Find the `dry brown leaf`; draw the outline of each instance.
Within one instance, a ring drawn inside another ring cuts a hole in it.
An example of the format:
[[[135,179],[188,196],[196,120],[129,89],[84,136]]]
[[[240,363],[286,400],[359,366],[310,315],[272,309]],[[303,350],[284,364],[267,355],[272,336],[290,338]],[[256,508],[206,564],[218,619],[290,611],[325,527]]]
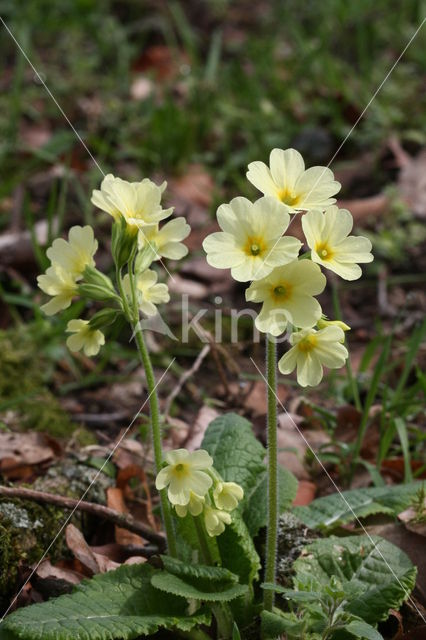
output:
[[[72,524],[66,526],[65,534],[66,544],[75,557],[93,574],[99,573],[100,568],[93,552],[89,546],[80,530]]]
[[[307,442],[315,452],[323,445],[329,442],[329,437],[323,431],[302,429],[295,427],[303,420],[300,416],[292,414],[284,413],[278,416],[279,425],[278,434],[278,446],[279,448],[278,459],[281,464],[289,470],[300,480],[309,480],[310,476],[304,464],[305,455],[308,448]],[[303,432],[304,440],[297,429]]]
[[[205,432],[210,422],[216,418],[219,414],[213,407],[203,406],[199,411],[196,417],[195,421],[188,438],[185,443],[185,447],[191,451],[200,448],[204,437]]]
[[[202,165],[195,164],[187,167],[185,174],[170,181],[169,188],[171,192],[179,198],[191,205],[195,204],[204,207],[208,207],[211,201],[214,189],[214,182],[212,176],[208,173]]]
[[[141,556],[131,556],[123,563],[126,564],[130,564],[128,565],[134,564],[138,564],[146,562],[147,559]]]
[[[60,450],[59,445],[52,439],[40,433],[28,432],[26,433],[0,433],[0,473],[10,479],[21,477],[21,470],[27,472],[28,468],[38,465],[46,464],[53,461]]]
[[[304,480],[299,480],[296,497],[293,502],[293,506],[302,506],[310,504],[314,500],[317,488],[317,486],[312,482]]]
[[[183,278],[177,274],[174,274],[173,277],[168,280],[168,286],[170,291],[178,295],[182,295],[186,294],[189,298],[198,299],[205,299],[209,293],[209,290],[207,286],[203,284],[187,278]]]
[[[122,490],[115,487],[109,487],[107,490],[107,506],[121,513],[128,513],[128,509],[125,503]],[[141,536],[117,526],[115,526],[115,539],[117,543],[124,545],[139,545],[143,544],[143,540]]]
[[[36,574],[38,579],[46,582],[53,583],[58,582],[67,584],[71,587],[76,584],[82,581],[86,577],[82,574],[67,568],[53,565],[50,561],[46,559],[37,567]]]

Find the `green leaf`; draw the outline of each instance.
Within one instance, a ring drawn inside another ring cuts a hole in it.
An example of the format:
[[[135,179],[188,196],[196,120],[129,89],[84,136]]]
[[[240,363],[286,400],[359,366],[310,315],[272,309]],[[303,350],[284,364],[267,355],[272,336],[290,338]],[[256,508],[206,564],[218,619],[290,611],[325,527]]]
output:
[[[345,628],[345,630],[358,638],[365,640],[383,640],[383,636],[373,627],[367,623],[360,620],[352,620]]]
[[[250,422],[236,414],[230,413],[218,417],[209,424],[204,437],[202,448],[206,449],[214,459],[214,465],[224,480],[236,482],[242,486],[245,494],[240,508],[251,535],[255,536],[261,527],[266,526],[267,504],[265,498],[267,494],[267,481],[266,466],[264,462],[266,451],[260,442],[255,438]],[[296,494],[297,488],[297,481],[293,474],[280,466],[279,471],[279,503],[280,513],[289,508]]]
[[[408,597],[415,584],[416,571],[407,555],[394,545],[377,536],[353,536],[342,538],[332,537],[317,540],[305,548],[304,553],[293,565],[295,572],[295,581],[308,582],[311,576],[324,585],[328,584],[332,575],[341,582],[344,591],[354,593],[344,609],[372,624],[387,618],[390,608],[398,609]]]
[[[207,578],[197,579],[187,577],[185,579],[177,576],[166,571],[161,571],[154,574],[151,581],[153,586],[161,591],[183,597],[203,601],[230,601],[247,593],[249,587],[234,582],[226,581],[220,582],[216,580],[212,581]]]
[[[275,640],[283,634],[289,634],[302,638],[303,626],[303,622],[298,620],[294,614],[279,614],[267,611],[263,611],[261,614],[261,621],[262,637],[266,640]]]
[[[124,565],[116,570],[97,576],[91,580],[82,582],[72,593],[44,603],[22,608],[8,616],[0,627],[0,640],[96,640],[129,640],[154,633],[161,628],[176,629],[188,631],[198,624],[209,624],[209,615],[202,609],[192,616],[187,615],[187,600],[171,595],[166,595],[153,587],[151,581],[156,572],[149,564]]]
[[[229,413],[218,417],[209,424],[204,437],[202,445],[214,459],[214,466],[225,481],[232,481],[241,485],[245,493],[257,484],[258,476],[265,470],[264,459],[266,453],[264,447],[254,436],[250,422],[235,413]]]
[[[355,516],[359,518],[378,513],[384,513],[395,516],[409,506],[422,484],[421,482],[414,482],[409,484],[380,487],[373,487],[346,491],[341,494],[336,493],[314,500],[310,505],[295,507],[293,511],[309,528],[331,528],[354,520]]]
[[[258,578],[258,573],[261,566],[260,560],[249,532],[241,516],[237,510],[232,513],[232,523],[226,526],[225,530],[221,535],[216,538],[223,564],[226,567],[233,573],[238,575],[241,583],[251,585],[254,579]]]
[[[243,517],[250,533],[253,537],[257,534],[260,528],[266,526],[267,520],[267,502],[265,498],[267,494],[267,475],[266,470],[263,473],[259,474],[256,482],[247,493],[244,503]],[[278,471],[279,489],[279,512],[280,514],[289,509],[296,495],[298,483],[294,475],[284,468],[280,466]]]
[[[161,557],[163,564],[165,570],[170,573],[178,577],[203,580],[208,580],[209,582],[230,583],[238,583],[238,576],[225,568],[213,566],[194,564],[189,564],[168,556],[162,555]]]

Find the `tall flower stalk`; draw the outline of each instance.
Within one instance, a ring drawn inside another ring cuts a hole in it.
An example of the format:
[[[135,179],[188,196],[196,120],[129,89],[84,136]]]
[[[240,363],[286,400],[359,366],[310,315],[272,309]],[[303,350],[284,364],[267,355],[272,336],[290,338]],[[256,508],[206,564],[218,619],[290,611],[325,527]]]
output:
[[[266,349],[268,473],[267,502],[268,507],[265,567],[265,583],[275,582],[279,507],[279,482],[277,448],[277,350],[274,338],[287,333],[291,347],[278,361],[280,373],[289,374],[296,368],[298,382],[302,387],[318,385],[323,378],[323,367],[338,368],[343,366],[349,354],[344,343],[344,333],[349,327],[342,322],[328,321],[315,297],[325,290],[326,278],[320,268],[330,269],[346,280],[353,280],[361,276],[359,264],[369,262],[373,259],[370,240],[350,234],[353,221],[350,213],[335,206],[335,196],[341,187],[328,167],[312,167],[306,170],[302,155],[293,149],[271,151],[269,167],[262,162],[253,162],[248,166],[247,178],[264,195],[253,203],[241,196],[218,208],[217,217],[221,231],[209,235],[203,243],[209,265],[218,268],[230,268],[232,277],[237,281],[250,283],[246,291],[246,301],[263,304],[255,322],[256,328],[266,334]],[[302,213],[302,226],[309,251],[299,254],[303,244],[294,237],[284,235],[290,223],[290,215]],[[273,591],[265,589],[264,608],[271,611],[274,603]]]
[[[265,567],[265,583],[275,583],[278,530],[278,454],[277,427],[277,352],[276,341],[266,335],[266,368],[267,390],[267,434],[268,468],[267,527]],[[264,609],[271,611],[274,603],[274,592],[270,590],[264,590]]]

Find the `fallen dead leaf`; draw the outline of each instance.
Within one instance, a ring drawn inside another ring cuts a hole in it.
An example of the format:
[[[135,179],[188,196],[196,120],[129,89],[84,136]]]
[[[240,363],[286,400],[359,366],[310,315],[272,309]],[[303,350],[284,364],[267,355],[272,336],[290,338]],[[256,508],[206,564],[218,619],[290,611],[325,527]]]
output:
[[[219,413],[214,408],[206,406],[202,406],[196,417],[195,421],[188,438],[185,443],[185,448],[186,448],[192,451],[201,447],[202,442],[206,430],[211,421],[218,417]]]
[[[23,470],[27,476],[28,466],[33,471],[33,466],[45,465],[51,462],[56,458],[60,451],[59,444],[44,434],[31,432],[25,433],[0,433],[0,473],[9,479],[20,479]]]
[[[65,531],[65,538],[67,546],[73,554],[92,574],[96,574],[100,572],[100,568],[95,556],[80,530],[72,524],[68,524]]]
[[[207,297],[209,293],[209,290],[207,286],[203,284],[190,279],[184,278],[177,274],[174,274],[173,277],[168,280],[168,287],[171,292],[178,295],[186,295],[190,298],[199,299],[203,299]]]
[[[141,556],[131,556],[123,563],[131,565],[134,564],[138,564],[146,562],[146,558],[145,558]]]
[[[128,513],[128,509],[125,503],[122,490],[115,487],[109,487],[107,490],[107,506],[121,513]],[[141,536],[117,526],[115,526],[115,539],[117,543],[124,545],[131,545],[129,544],[139,545],[143,544],[143,540]]]
[[[70,569],[52,565],[49,559],[45,559],[37,568],[35,573],[32,578],[33,585],[46,597],[55,597],[71,591],[75,585],[80,583],[86,576],[76,571]]]
[[[279,448],[278,459],[281,464],[295,475],[298,480],[309,480],[310,478],[308,471],[305,466],[304,460],[308,447],[306,443],[307,441],[315,452],[323,445],[329,442],[329,437],[324,432],[317,430],[311,430],[303,429],[304,440],[295,425],[299,425],[303,419],[297,415],[283,413],[278,416],[279,427],[278,432],[278,446]]]
[[[317,488],[317,486],[312,482],[304,480],[299,480],[296,497],[293,502],[293,506],[302,506],[310,504],[314,500]]]

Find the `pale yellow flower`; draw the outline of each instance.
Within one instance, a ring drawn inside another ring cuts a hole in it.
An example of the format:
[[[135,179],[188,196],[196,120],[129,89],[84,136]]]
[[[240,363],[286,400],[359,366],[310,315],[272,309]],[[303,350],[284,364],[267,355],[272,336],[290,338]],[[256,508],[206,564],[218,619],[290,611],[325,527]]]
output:
[[[166,187],[166,181],[160,187],[150,180],[146,178],[139,182],[128,182],[109,173],[102,182],[100,190],[94,190],[91,201],[95,206],[108,213],[117,221],[122,216],[130,227],[137,229],[160,221],[171,215],[173,208],[163,209],[161,205],[162,194]]]
[[[211,507],[206,505],[204,512],[204,521],[207,533],[211,537],[218,536],[222,534],[225,529],[225,525],[231,524],[232,520],[231,516],[228,512],[221,510],[215,509]]]
[[[167,464],[158,474],[156,478],[156,487],[159,491],[168,487],[168,497],[170,502],[174,505],[180,505],[185,506],[190,503],[191,493],[195,494],[200,497],[204,497],[212,485],[212,478],[206,472],[213,466],[213,460],[206,450],[199,450],[191,452],[185,449],[178,449],[173,451],[169,451],[165,457]]]
[[[356,280],[362,275],[361,269],[357,263],[370,263],[373,259],[371,252],[372,245],[369,239],[361,236],[348,236],[353,226],[353,218],[349,211],[343,209],[339,210],[337,206],[331,206],[324,213],[317,210],[310,211],[302,217],[302,227],[309,247],[310,247],[312,260],[336,273],[346,280]]]
[[[59,267],[70,276],[77,280],[81,278],[86,267],[95,265],[93,257],[98,247],[98,243],[94,236],[94,230],[88,225],[83,227],[79,226],[74,226],[70,229],[67,241],[62,238],[55,239],[50,248],[46,251],[47,256],[51,261],[53,266]]]
[[[294,346],[278,361],[278,367],[281,373],[288,374],[297,367],[297,380],[302,387],[318,385],[323,376],[323,366],[330,368],[339,368],[343,366],[348,356],[348,351],[342,343],[344,336],[343,330],[336,326],[330,326],[318,331],[314,329],[307,329],[291,334],[290,343]]]
[[[66,344],[71,351],[76,352],[83,349],[84,353],[88,356],[92,356],[97,355],[101,346],[105,344],[105,339],[104,335],[100,330],[91,328],[88,320],[75,319],[68,322],[66,332],[75,334],[67,338]]]
[[[71,304],[73,297],[76,296],[78,287],[74,277],[68,272],[57,266],[52,266],[47,269],[46,273],[38,276],[37,280],[39,288],[48,295],[52,296],[52,300],[40,307],[44,313],[49,316],[53,315],[64,309],[68,308]]]
[[[351,327],[342,321],[338,320],[328,320],[326,316],[323,316],[318,320],[317,325],[318,329],[322,329],[327,327],[330,326],[336,326],[340,328],[345,332],[350,330],[352,328]],[[343,337],[343,341],[344,343],[344,339]]]
[[[190,496],[189,502],[187,505],[183,505],[175,504],[175,509],[178,516],[182,518],[186,516],[188,512],[193,516],[197,516],[201,514],[204,508],[205,498],[201,496],[197,495],[191,491]]]
[[[203,247],[207,254],[207,262],[212,266],[218,268],[231,268],[231,274],[234,279],[241,282],[263,278],[269,274],[274,267],[285,264],[297,257],[301,245],[300,241],[293,237],[281,237],[288,227],[290,218],[284,205],[271,198],[260,198],[254,204],[244,197],[236,197],[228,204],[224,204],[220,206],[217,213],[218,223],[222,230],[207,236],[203,243]]]
[[[148,269],[141,274],[136,276],[135,280],[136,284],[136,291],[140,310],[147,316],[155,316],[157,313],[156,305],[168,302],[170,298],[167,285],[162,283],[157,283],[158,275],[155,271]],[[129,274],[126,274],[123,279],[123,286],[127,296],[130,298],[131,294]]]
[[[155,250],[155,259],[166,258],[176,260],[180,259],[187,255],[188,249],[181,241],[185,239],[189,234],[191,229],[183,217],[178,217],[168,222],[160,229],[158,224],[148,225],[141,230],[138,237],[139,249],[142,250],[150,246]]]
[[[242,500],[244,495],[244,492],[241,486],[233,482],[218,482],[214,488],[213,492],[213,496],[216,507],[221,510],[230,511],[234,510],[238,506],[238,502]]]
[[[280,335],[286,330],[288,323],[303,328],[313,327],[322,315],[320,304],[313,296],[322,292],[326,284],[326,279],[319,267],[308,260],[296,260],[288,264],[274,269],[266,278],[253,282],[246,291],[246,300],[253,302],[264,302],[261,311],[255,320],[255,324],[258,330],[276,336]]]
[[[272,149],[270,156],[270,167],[259,161],[253,162],[248,165],[247,179],[266,196],[274,197],[286,205],[288,212],[293,213],[302,210],[308,210],[314,207],[323,208],[337,202],[333,197],[341,188],[340,183],[334,180],[333,172],[328,167],[316,166],[305,170],[304,160],[299,152],[292,148],[284,150]]]

